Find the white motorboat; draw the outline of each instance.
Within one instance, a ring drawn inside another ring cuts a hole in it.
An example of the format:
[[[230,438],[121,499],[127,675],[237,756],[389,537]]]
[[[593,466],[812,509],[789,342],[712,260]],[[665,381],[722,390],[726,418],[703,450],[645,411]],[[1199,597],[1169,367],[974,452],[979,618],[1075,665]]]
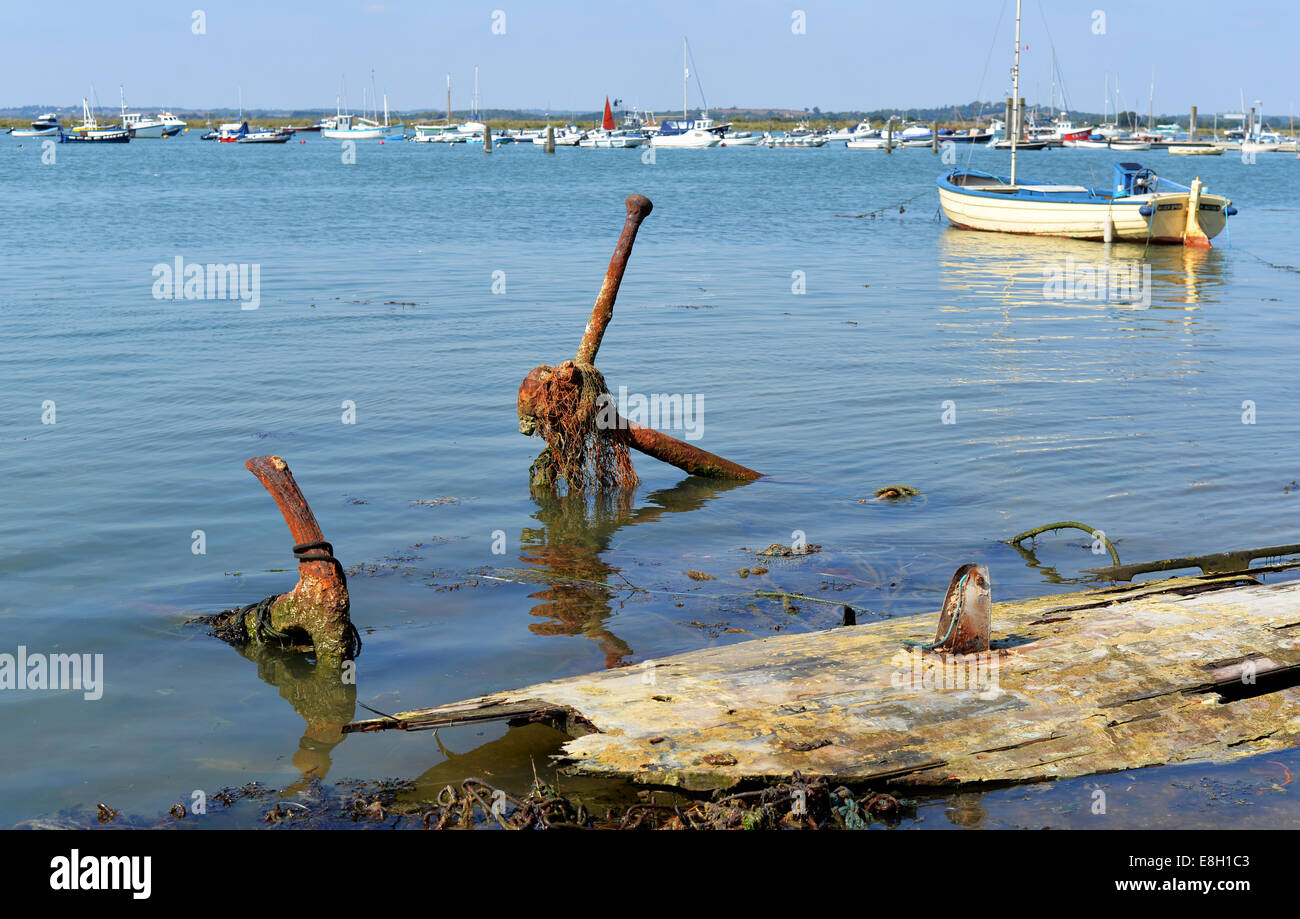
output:
[[[1171,146],[1167,148],[1168,152],[1172,155],[1188,156],[1217,155],[1223,155],[1223,148],[1211,145],[1202,145],[1198,146],[1184,145],[1179,146]]]
[[[868,137],[860,137],[849,140],[845,142],[845,148],[859,150],[870,150],[885,149],[889,144],[889,138],[882,136],[870,136]],[[898,144],[896,140],[893,145],[897,148]]]
[[[579,146],[582,139],[587,134],[573,123],[561,128],[554,128],[554,140],[555,146]],[[544,128],[539,135],[533,139],[532,143],[539,146],[545,146],[547,142],[547,133]]]
[[[14,129],[11,136],[23,138],[30,137],[57,136],[60,132],[62,126],[56,113],[47,112],[32,121],[29,129]]]
[[[415,134],[408,139],[417,142],[452,142],[448,135],[456,133],[458,126],[449,124],[417,124],[413,126]]]
[[[795,128],[778,135],[766,134],[764,143],[770,148],[814,148],[822,146],[827,142],[826,136],[811,130],[806,122],[800,122]]]
[[[729,132],[723,136],[719,146],[725,147],[736,146],[755,146],[762,145],[765,141],[766,137],[762,134],[754,132],[743,131],[741,132]]]
[[[124,86],[120,86],[122,127],[130,131],[133,139],[159,139],[163,137],[166,126],[161,119],[147,117],[140,113],[128,113],[124,96]]]
[[[851,127],[846,127],[827,132],[825,136],[828,142],[835,141],[846,141],[856,139],[861,136],[869,136],[875,133],[872,128],[869,121],[863,121]]]
[[[164,127],[164,137],[171,137],[188,131],[188,123],[169,111],[162,111],[157,114],[157,119],[163,123]]]
[[[722,143],[723,135],[711,130],[712,123],[710,119],[690,120],[663,119],[660,124],[659,132],[650,137],[651,146],[670,148],[705,148],[718,146]]]
[[[645,143],[647,139],[643,135],[618,129],[611,131],[601,129],[587,133],[578,141],[578,146],[586,148],[629,148],[638,147]]]

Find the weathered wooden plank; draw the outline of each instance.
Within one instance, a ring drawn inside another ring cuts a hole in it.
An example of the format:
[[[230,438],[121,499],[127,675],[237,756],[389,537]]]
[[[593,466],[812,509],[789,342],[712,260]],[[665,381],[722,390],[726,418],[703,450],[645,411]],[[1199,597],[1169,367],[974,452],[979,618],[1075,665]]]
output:
[[[677,655],[643,665],[549,682],[475,700],[463,712],[450,707],[396,715],[407,729],[455,722],[459,715],[510,717],[576,712],[594,730],[565,744],[567,768],[584,774],[628,777],[648,783],[704,788],[785,777],[795,770],[850,780],[919,785],[1013,782],[1088,774],[1166,763],[1229,759],[1293,745],[1300,737],[1300,690],[1289,677],[1300,670],[1300,583],[1260,586],[1236,577],[1200,576],[994,605],[992,652],[960,656],[916,652],[903,642],[928,637],[934,620],[922,617],[756,640]],[[1242,684],[1244,661],[1251,661],[1259,684]],[[348,726],[355,731],[398,726],[371,721]],[[1245,697],[1225,702],[1228,686]]]

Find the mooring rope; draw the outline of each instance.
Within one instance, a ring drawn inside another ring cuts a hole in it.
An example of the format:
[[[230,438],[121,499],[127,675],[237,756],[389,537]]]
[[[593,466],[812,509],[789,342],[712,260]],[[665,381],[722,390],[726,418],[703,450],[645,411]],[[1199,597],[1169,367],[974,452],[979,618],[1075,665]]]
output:
[[[873,219],[880,214],[886,211],[898,208],[901,214],[903,206],[931,193],[930,189],[927,190],[895,204],[890,204],[862,214],[836,214],[833,216],[841,218],[858,219],[869,217]]]
[[[954,633],[962,614],[964,603],[964,589],[967,578],[970,572],[969,571],[957,581],[956,589],[958,594],[957,607],[951,620],[947,631],[943,637],[929,643],[906,640],[902,644],[918,648],[923,651],[933,650],[947,643]]]

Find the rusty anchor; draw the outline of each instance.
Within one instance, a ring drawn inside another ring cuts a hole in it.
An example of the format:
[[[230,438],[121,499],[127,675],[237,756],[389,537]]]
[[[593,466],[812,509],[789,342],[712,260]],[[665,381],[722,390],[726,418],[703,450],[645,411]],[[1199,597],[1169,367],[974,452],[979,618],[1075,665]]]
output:
[[[533,484],[549,484],[562,476],[570,487],[582,490],[588,483],[603,487],[635,485],[636,477],[627,454],[628,447],[670,464],[690,474],[737,480],[755,480],[763,474],[630,420],[611,409],[610,397],[594,361],[607,327],[640,224],[653,209],[650,199],[636,193],[626,198],[626,220],[574,359],[555,367],[541,365],[530,371],[519,387],[517,402],[520,432],[526,435],[540,434],[548,444],[532,469]]]

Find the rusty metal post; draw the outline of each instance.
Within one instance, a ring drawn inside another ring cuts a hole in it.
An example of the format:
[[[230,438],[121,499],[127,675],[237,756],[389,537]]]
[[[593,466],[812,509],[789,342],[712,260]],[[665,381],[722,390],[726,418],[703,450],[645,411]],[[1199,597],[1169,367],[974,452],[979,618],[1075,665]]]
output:
[[[276,502],[295,542],[294,553],[298,560],[299,581],[293,590],[277,597],[270,607],[271,625],[277,632],[310,638],[318,662],[329,660],[340,661],[355,651],[348,647],[353,632],[349,615],[349,597],[342,565],[333,557],[332,550],[284,459],[275,455],[250,458],[245,465],[261,482]],[[245,626],[252,634],[257,623],[246,621]]]
[[[576,354],[576,362],[582,364],[593,364],[604,333],[612,316],[613,308],[639,227],[653,209],[651,201],[643,195],[632,194],[625,201],[627,213],[625,222]]]

